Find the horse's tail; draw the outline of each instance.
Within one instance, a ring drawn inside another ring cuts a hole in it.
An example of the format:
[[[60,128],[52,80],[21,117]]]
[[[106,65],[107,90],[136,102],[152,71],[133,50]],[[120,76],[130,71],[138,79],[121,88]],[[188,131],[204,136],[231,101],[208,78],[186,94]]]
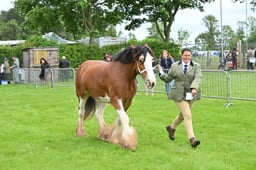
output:
[[[84,110],[85,109],[84,115],[84,119],[89,119],[94,115],[96,108],[96,101],[90,96],[89,96],[86,102],[85,106]]]

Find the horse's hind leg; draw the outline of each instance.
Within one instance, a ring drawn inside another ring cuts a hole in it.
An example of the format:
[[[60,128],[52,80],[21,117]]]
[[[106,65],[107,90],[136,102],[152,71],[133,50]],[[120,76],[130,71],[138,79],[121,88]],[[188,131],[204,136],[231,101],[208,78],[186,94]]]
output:
[[[112,132],[113,128],[114,127],[106,125],[105,121],[104,120],[104,111],[106,104],[107,103],[100,103],[97,105],[97,109],[95,115],[96,113],[96,118],[98,122],[99,127],[98,136],[99,138],[103,140],[107,140],[107,142]]]
[[[76,135],[79,136],[84,136],[86,135],[86,131],[84,127],[84,117],[85,107],[86,99],[84,99],[80,98],[79,102],[78,115],[78,122],[76,131]]]

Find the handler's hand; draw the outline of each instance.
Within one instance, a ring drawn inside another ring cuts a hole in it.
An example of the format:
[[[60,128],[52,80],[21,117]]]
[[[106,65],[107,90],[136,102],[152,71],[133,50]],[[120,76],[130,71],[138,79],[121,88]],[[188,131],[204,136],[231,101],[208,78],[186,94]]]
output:
[[[197,93],[197,91],[194,87],[191,91],[193,98]]]
[[[157,68],[159,72],[162,68],[158,63]]]

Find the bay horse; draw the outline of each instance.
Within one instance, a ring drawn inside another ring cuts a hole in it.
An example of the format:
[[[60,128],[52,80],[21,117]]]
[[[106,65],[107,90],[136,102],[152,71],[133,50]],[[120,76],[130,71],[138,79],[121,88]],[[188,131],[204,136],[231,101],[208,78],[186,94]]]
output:
[[[153,88],[156,83],[156,79],[153,70],[154,53],[146,44],[141,46],[130,46],[124,49],[112,57],[112,61],[108,62],[96,60],[89,60],[82,63],[79,67],[76,74],[76,94],[78,98],[78,122],[76,132],[76,136],[85,136],[87,133],[84,126],[84,121],[90,118],[95,114],[98,124],[98,138],[114,144],[119,144],[123,147],[132,150],[136,150],[137,142],[137,133],[135,129],[129,125],[129,118],[126,112],[130,106],[137,89],[137,84],[136,77],[139,73],[145,81],[148,88]],[[115,123],[112,125],[107,125],[104,120],[104,107],[109,103],[112,105],[118,114]]]

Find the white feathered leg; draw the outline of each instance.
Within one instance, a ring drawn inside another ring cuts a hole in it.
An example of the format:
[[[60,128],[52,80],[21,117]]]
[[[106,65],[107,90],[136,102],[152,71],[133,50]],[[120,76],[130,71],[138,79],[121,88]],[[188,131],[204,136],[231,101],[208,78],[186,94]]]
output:
[[[137,145],[137,134],[136,130],[132,127],[129,126],[129,118],[123,108],[122,103],[123,102],[119,101],[120,109],[115,111],[119,112],[118,113],[118,117],[115,123],[114,129],[110,140],[113,143],[120,143],[123,147],[128,149],[135,150]]]
[[[98,131],[98,137],[103,140],[108,140],[112,131],[113,127],[111,127],[107,125],[106,124],[104,120],[104,112],[106,104],[107,103],[97,103],[97,108],[95,113],[97,121],[98,121],[99,130]]]
[[[86,131],[84,127],[84,117],[85,107],[86,99],[84,99],[80,98],[79,102],[78,115],[78,122],[76,131],[76,135],[79,136],[84,136],[86,135]]]

